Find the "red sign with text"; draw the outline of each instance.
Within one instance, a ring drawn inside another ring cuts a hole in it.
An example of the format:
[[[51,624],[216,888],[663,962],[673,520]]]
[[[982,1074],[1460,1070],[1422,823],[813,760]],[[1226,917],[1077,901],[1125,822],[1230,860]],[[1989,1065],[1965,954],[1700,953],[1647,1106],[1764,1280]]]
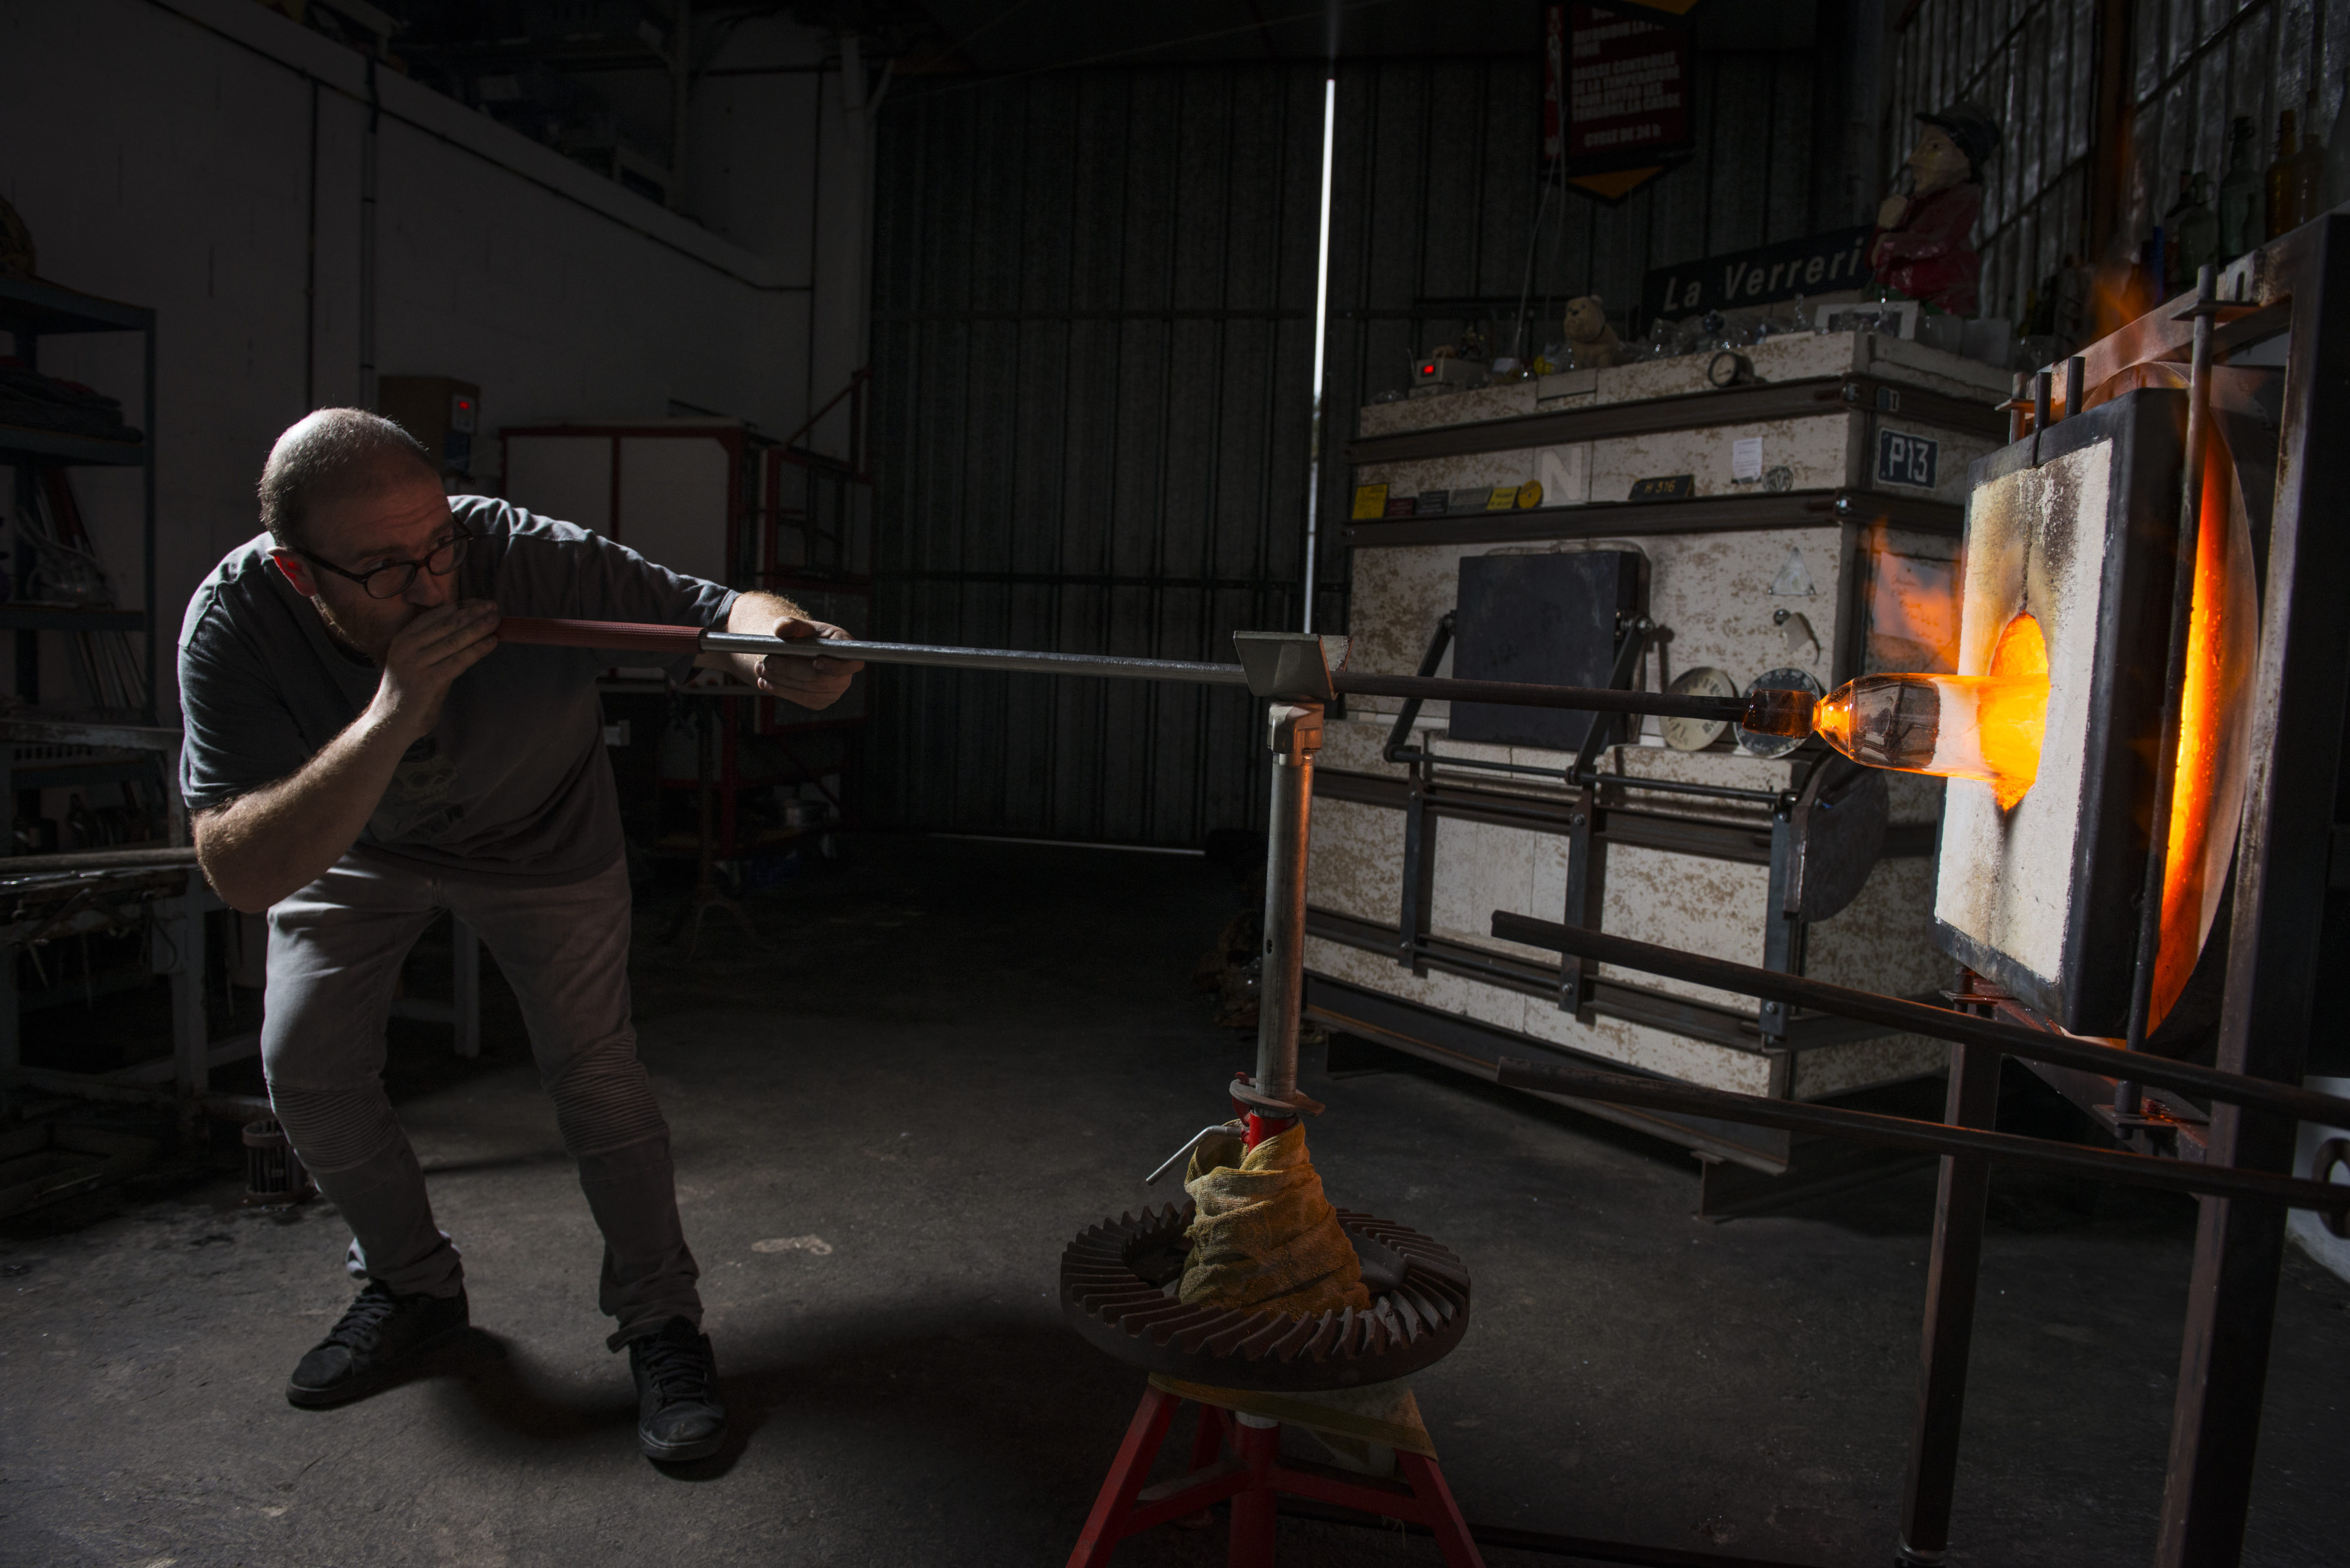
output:
[[[1690,86],[1691,78],[1690,32],[1686,28],[1638,20],[1599,5],[1580,4],[1568,6],[1567,156],[1572,160],[1611,162],[1686,146],[1690,139]]]
[[[1545,7],[1544,25],[1543,119],[1543,157],[1547,161],[1556,161],[1564,151],[1564,101],[1565,91],[1565,5],[1553,5]]]

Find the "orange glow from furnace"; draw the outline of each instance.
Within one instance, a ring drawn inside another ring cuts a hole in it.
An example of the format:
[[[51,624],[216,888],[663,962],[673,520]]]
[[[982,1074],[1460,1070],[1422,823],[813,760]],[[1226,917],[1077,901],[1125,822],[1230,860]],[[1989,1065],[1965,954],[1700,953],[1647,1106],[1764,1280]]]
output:
[[[2035,617],[2020,613],[2002,631],[1992,653],[1987,683],[1979,698],[1978,719],[1981,752],[2000,806],[2006,809],[2017,804],[2035,783],[2043,743],[2049,690],[2046,642]]]
[[[1960,615],[1955,582],[1957,563],[1909,556],[1896,548],[1885,524],[1873,524],[1868,548],[1874,559],[1868,580],[1867,668],[1947,672],[1956,669]]]
[[[2204,464],[2187,664],[2180,693],[2180,723],[2165,865],[2162,924],[2149,1027],[2158,1024],[2185,988],[2200,951],[2232,845],[2237,792],[2223,787],[2223,776],[2240,742],[2240,706],[2257,636],[2257,606],[2249,583],[2251,566],[2243,542],[2233,537],[2232,480],[2224,452],[2215,440]]]

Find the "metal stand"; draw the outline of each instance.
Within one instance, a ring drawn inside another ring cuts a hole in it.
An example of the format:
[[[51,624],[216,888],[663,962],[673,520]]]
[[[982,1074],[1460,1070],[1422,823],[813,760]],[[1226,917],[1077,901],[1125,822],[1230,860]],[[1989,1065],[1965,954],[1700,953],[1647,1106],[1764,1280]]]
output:
[[[1201,1513],[1216,1502],[1231,1500],[1228,1568],[1271,1568],[1279,1495],[1286,1493],[1425,1527],[1434,1534],[1448,1568],[1482,1568],[1483,1561],[1435,1459],[1399,1450],[1396,1457],[1408,1485],[1397,1489],[1284,1466],[1279,1460],[1279,1422],[1201,1404],[1187,1474],[1148,1488],[1145,1483],[1182,1398],[1154,1386],[1148,1386],[1068,1563],[1068,1568],[1103,1568],[1121,1540],[1162,1524]]]
[[[1071,1557],[1068,1568],[1099,1568],[1126,1537],[1231,1500],[1230,1568],[1272,1568],[1279,1494],[1287,1493],[1423,1526],[1434,1532],[1449,1568],[1482,1568],[1482,1560],[1434,1459],[1398,1452],[1408,1488],[1381,1487],[1280,1464],[1278,1421],[1201,1404],[1189,1474],[1152,1488],[1144,1486],[1180,1398],[1154,1386],[1148,1387]],[[1245,1146],[1252,1148],[1324,1108],[1296,1087],[1314,764],[1323,741],[1325,706],[1333,697],[1328,654],[1321,639],[1304,634],[1242,634],[1238,643],[1253,692],[1271,701],[1266,722],[1273,760],[1263,917],[1258,1053],[1255,1072],[1231,1085],[1231,1098],[1245,1114]]]
[[[265,1099],[216,1093],[210,1085],[211,1070],[259,1054],[257,1031],[214,1042],[210,1038],[203,995],[206,978],[205,915],[223,907],[198,867],[177,780],[182,735],[177,729],[48,720],[0,721],[0,768],[12,762],[16,747],[68,745],[153,753],[165,800],[166,843],[48,855],[0,857],[0,876],[16,890],[39,886],[73,889],[62,907],[0,929],[0,1105],[10,1105],[26,1090],[110,1102],[170,1106],[176,1110],[182,1146],[193,1147],[203,1116],[246,1120],[269,1114]],[[16,970],[19,950],[66,936],[128,927],[149,918],[149,971],[170,979],[172,1055],[102,1075],[26,1067],[21,1063]]]
[[[1324,710],[1320,701],[1275,701],[1270,706],[1267,722],[1273,758],[1260,993],[1258,1056],[1253,1079],[1235,1085],[1232,1096],[1248,1108],[1245,1147],[1252,1147],[1294,1125],[1300,1112],[1318,1112],[1322,1107],[1297,1090],[1298,1033],[1302,1002],[1302,973],[1314,763],[1323,740]]]
[[[1929,1272],[1918,1394],[1897,1563],[1903,1568],[1934,1568],[1946,1561],[1965,1386],[1971,1342],[1991,1163],[1984,1156],[1944,1155],[1941,1159],[1931,1259]],[[1953,1127],[1989,1128],[1994,1124],[2002,1058],[1990,1049],[1960,1044],[1952,1046],[1944,1123]]]
[[[2350,338],[2350,219],[2334,214],[2306,224],[2230,269],[2234,282],[2254,281],[2262,314],[2289,311],[2290,340],[2278,491],[2271,532],[2251,750],[2257,765],[2246,795],[2217,1065],[2256,1079],[2301,1083],[2321,1003],[2319,942],[2328,892],[2328,856],[2312,851],[2332,829],[2344,754],[2344,693],[2350,682],[2350,534],[2338,525],[2337,499],[2350,482],[2350,453],[2338,435],[2350,419],[2350,389],[2334,370]],[[2232,1565],[2241,1558],[2284,1244],[2285,1210],[2276,1203],[2202,1198],[2156,1563],[2163,1568]],[[2286,1118],[2224,1103],[2213,1107],[2208,1161],[2221,1168],[2291,1171],[2296,1130]],[[2202,343],[2216,336],[2212,317],[2199,308],[2193,329]]]

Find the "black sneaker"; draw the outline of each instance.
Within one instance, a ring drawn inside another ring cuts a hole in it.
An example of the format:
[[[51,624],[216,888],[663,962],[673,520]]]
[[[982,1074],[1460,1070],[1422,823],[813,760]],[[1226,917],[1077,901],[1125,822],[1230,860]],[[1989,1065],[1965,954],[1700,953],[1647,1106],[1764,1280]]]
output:
[[[714,1359],[710,1340],[685,1317],[676,1315],[655,1333],[629,1341],[631,1369],[639,1397],[639,1441],[647,1458],[662,1461],[697,1460],[715,1453],[724,1441],[727,1419],[717,1392]]]
[[[421,1356],[463,1333],[470,1324],[466,1295],[395,1294],[380,1282],[369,1282],[327,1337],[304,1356],[289,1380],[286,1393],[290,1403],[306,1408],[337,1406],[375,1391]]]

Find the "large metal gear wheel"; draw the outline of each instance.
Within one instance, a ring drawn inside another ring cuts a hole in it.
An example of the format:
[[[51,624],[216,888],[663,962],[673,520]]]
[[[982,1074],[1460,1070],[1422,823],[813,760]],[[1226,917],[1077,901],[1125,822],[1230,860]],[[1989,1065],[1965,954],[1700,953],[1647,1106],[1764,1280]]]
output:
[[[1063,1313],[1082,1336],[1117,1358],[1147,1370],[1209,1386],[1262,1391],[1305,1392],[1348,1387],[1400,1378],[1437,1362],[1459,1343],[1467,1327],[1471,1297],[1469,1272],[1456,1254],[1419,1232],[1360,1213],[1339,1209],[1336,1218],[1357,1251],[1372,1300],[1369,1310],[1348,1308],[1302,1317],[1276,1311],[1183,1304],[1173,1294],[1189,1248],[1184,1236],[1195,1210],[1189,1202],[1097,1224],[1083,1232],[1065,1250],[1060,1272]]]

